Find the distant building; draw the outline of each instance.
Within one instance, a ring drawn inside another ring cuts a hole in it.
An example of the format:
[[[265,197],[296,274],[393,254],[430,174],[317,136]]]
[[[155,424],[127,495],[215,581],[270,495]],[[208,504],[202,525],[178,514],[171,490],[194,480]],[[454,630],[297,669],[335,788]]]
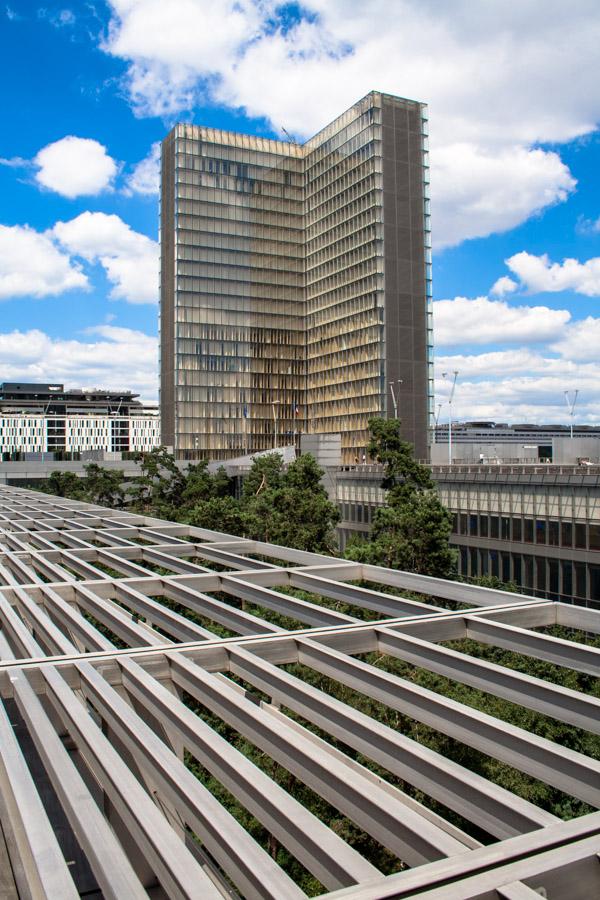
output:
[[[122,392],[99,390],[65,390],[63,384],[0,383],[0,453],[5,460],[26,454],[72,452],[100,450],[111,452],[146,451],[160,443],[160,422],[157,408],[143,406],[136,395],[128,391]]]
[[[426,106],[373,91],[303,144],[185,124],[176,125],[163,142],[161,201],[161,438],[182,459],[203,456],[219,461],[299,441],[299,434],[341,433],[343,459],[349,463],[366,450],[370,416],[393,416],[397,405],[404,438],[414,443],[417,457],[427,458],[429,412],[431,408],[431,283]]]
[[[514,581],[525,594],[600,608],[600,465],[502,465],[473,464],[431,466],[441,500],[453,515],[451,542],[458,550],[458,573],[466,578],[492,574],[505,582]],[[341,516],[338,531],[342,548],[353,533],[369,533],[375,510],[386,502],[386,493],[381,489],[382,469],[378,465],[338,468],[330,493],[337,503]]]
[[[470,422],[453,422],[451,431],[452,453],[452,463],[467,463],[477,459],[480,452],[485,458],[499,457],[508,462],[544,460],[553,461],[553,441],[562,438],[572,439],[570,425],[558,424],[532,424],[528,423],[514,424],[498,423],[491,421],[472,421]],[[440,463],[448,460],[447,451],[449,435],[449,426],[447,422],[438,424],[435,428],[433,461]],[[586,425],[573,425],[573,441],[593,438],[600,439],[600,426]],[[471,445],[470,449],[463,445]]]

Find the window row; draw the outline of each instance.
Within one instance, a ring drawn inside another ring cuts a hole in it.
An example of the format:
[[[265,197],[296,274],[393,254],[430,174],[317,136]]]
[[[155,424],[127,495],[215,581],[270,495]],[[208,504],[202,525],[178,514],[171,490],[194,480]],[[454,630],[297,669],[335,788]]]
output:
[[[600,551],[600,524],[555,520],[510,517],[459,513],[454,515],[453,533],[503,540],[589,550]]]
[[[495,576],[505,583],[514,582],[524,593],[548,599],[582,603],[600,609],[600,565],[548,558],[524,554],[469,547],[459,547],[459,574],[468,578],[480,576]]]

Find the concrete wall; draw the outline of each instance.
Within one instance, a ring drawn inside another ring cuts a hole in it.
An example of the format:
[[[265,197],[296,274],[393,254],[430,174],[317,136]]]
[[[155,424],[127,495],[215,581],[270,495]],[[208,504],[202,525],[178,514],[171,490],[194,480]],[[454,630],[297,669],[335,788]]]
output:
[[[333,467],[341,465],[341,434],[301,434],[300,445],[301,453],[309,453],[313,455],[321,466],[328,467]]]
[[[465,443],[452,444],[452,462],[469,464],[482,462],[492,464],[500,461],[525,463],[537,463],[539,459],[538,447],[531,444],[525,445],[507,442],[489,443]],[[448,463],[448,443],[434,443],[431,448],[431,463],[437,465],[444,465]]]
[[[558,437],[553,439],[552,443],[553,449],[553,462],[557,464],[578,464],[582,459],[594,463],[600,462],[600,438],[596,437],[575,437],[571,439],[567,437]]]

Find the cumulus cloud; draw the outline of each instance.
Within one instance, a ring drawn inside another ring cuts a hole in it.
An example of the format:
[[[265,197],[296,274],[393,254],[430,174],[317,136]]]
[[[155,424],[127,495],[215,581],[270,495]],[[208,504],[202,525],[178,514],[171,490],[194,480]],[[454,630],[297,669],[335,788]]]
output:
[[[595,0],[584,0],[568,10],[556,0],[535,0],[512,7],[509,17],[501,0],[479,4],[458,0],[444,6],[413,0],[371,0],[305,0],[301,20],[290,25],[272,0],[228,0],[216,5],[210,0],[112,0],[112,20],[102,49],[128,62],[127,88],[137,114],[171,116],[193,108],[201,100],[211,100],[268,119],[276,129],[309,136],[372,88],[429,102],[431,114],[433,231],[438,247],[512,228],[551,204],[564,201],[576,182],[556,153],[538,149],[541,143],[564,143],[594,130],[600,116],[600,86],[596,74],[600,29]]]
[[[96,195],[111,187],[118,170],[117,162],[108,155],[106,148],[98,141],[69,135],[48,145],[39,151],[33,161],[36,168],[35,178],[39,185],[71,199],[84,195]]]
[[[145,158],[135,165],[131,173],[128,177],[125,193],[130,194],[136,193],[143,195],[151,195],[158,194],[160,185],[161,144],[158,141],[152,144],[149,154]]]
[[[547,254],[537,256],[523,251],[506,260],[506,265],[519,279],[523,287],[532,293],[549,292],[559,292],[569,290],[587,296],[600,296],[600,257],[593,258],[584,263],[569,258],[560,263],[552,263]]]
[[[561,337],[551,345],[551,349],[565,357],[575,359],[579,361],[596,361],[600,359],[600,320],[590,316],[584,319],[574,322],[566,329]]]
[[[514,292],[518,289],[518,283],[507,276],[502,276],[495,282],[490,291],[491,294],[498,297],[502,297]]]
[[[467,144],[452,144],[446,147],[439,147],[432,157],[432,177],[435,188],[432,192],[432,213],[434,244],[438,249],[453,245],[466,238],[484,237],[496,232],[509,230],[550,205],[564,201],[577,183],[556,153],[516,146],[490,150]]]
[[[600,342],[600,317],[573,321],[566,310],[551,310],[545,307],[509,306],[505,301],[490,301],[486,297],[471,301],[456,297],[456,301],[443,301],[442,314],[455,330],[446,342],[447,346],[462,346],[459,352],[449,353],[441,341],[436,342],[443,348],[436,355],[435,364],[436,403],[441,405],[440,421],[448,414],[447,403],[451,386],[441,373],[457,370],[459,374],[452,406],[453,418],[468,420],[486,419],[510,422],[565,422],[564,391],[579,391],[577,421],[597,423],[600,416],[600,359],[598,353]],[[468,329],[475,326],[480,315],[488,324],[488,330],[480,332],[480,341],[473,340]],[[473,352],[470,346],[478,343],[491,345],[480,352]],[[536,340],[535,349],[528,345]],[[501,347],[511,343],[519,346]]]
[[[134,330],[107,325],[100,325],[86,330],[90,340],[71,340],[51,337],[38,329],[0,333],[0,357],[3,362],[3,377],[9,381],[47,382],[60,381],[70,388],[95,387],[118,390],[129,389],[140,393],[146,402],[155,402],[157,395],[158,348],[156,337]]]
[[[571,316],[568,310],[557,310],[542,306],[511,306],[504,300],[491,300],[486,297],[472,299],[458,297],[452,300],[443,300],[433,303],[435,342],[437,346],[500,343],[543,343],[559,338]]]
[[[88,280],[80,265],[58,248],[48,234],[41,234],[26,226],[8,226],[0,225],[0,299],[27,296],[39,298],[60,294],[68,290],[88,288]]]
[[[551,356],[552,346],[537,353],[525,348],[487,352],[472,355],[460,354],[440,356],[436,359],[436,376],[435,380],[436,402],[443,404],[439,420],[443,422],[448,413],[447,401],[450,387],[441,376],[442,371],[458,370],[459,374],[452,406],[453,418],[461,420],[492,420],[510,422],[566,422],[565,390],[579,389],[577,421],[597,423],[600,413],[600,398],[596,387],[600,378],[600,362],[591,358],[585,363],[577,356],[573,357],[566,355],[573,347],[565,342],[561,349],[565,352],[564,356]],[[595,320],[599,327],[600,320]]]
[[[80,257],[90,263],[100,262],[113,286],[110,296],[114,299],[123,299],[131,303],[158,302],[159,251],[157,242],[131,229],[119,216],[96,212],[85,212],[70,221],[57,223],[52,230],[53,236],[73,256]]]

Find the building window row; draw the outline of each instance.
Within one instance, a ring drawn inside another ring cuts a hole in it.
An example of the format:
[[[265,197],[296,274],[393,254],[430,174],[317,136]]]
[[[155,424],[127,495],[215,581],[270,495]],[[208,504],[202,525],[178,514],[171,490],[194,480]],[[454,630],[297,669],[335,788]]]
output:
[[[600,524],[536,518],[517,518],[491,515],[455,513],[453,528],[454,534],[511,541],[587,550],[600,551]]]

